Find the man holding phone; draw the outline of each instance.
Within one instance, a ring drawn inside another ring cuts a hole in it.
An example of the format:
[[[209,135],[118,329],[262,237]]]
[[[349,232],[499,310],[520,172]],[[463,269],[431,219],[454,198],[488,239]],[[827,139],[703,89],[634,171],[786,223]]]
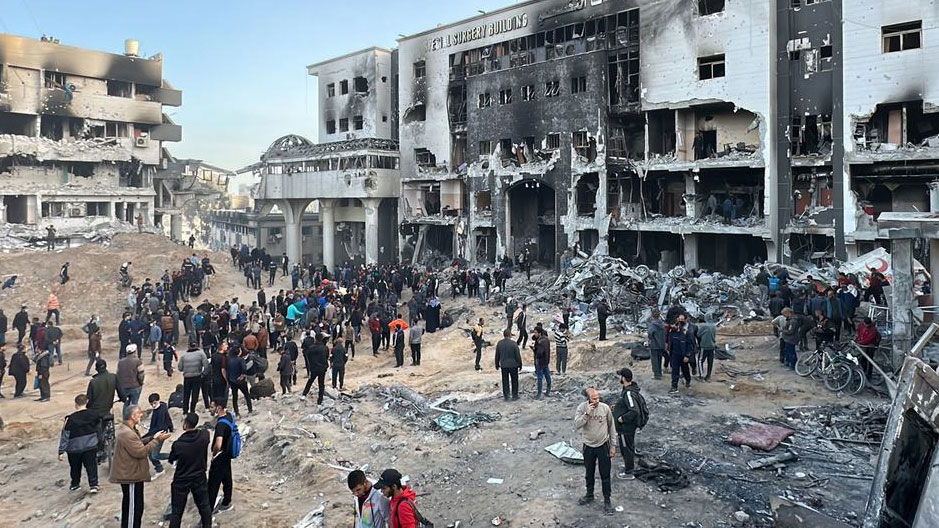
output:
[[[165,431],[141,438],[136,428],[140,422],[144,412],[136,405],[126,405],[123,410],[123,422],[116,428],[116,441],[109,481],[121,485],[122,501],[121,528],[140,528],[144,506],[143,483],[151,480],[148,461],[148,455],[170,437],[170,433]]]
[[[611,516],[614,510],[611,503],[611,459],[615,457],[615,445],[611,440],[616,437],[614,418],[610,406],[600,401],[600,396],[596,388],[590,387],[585,390],[585,394],[588,400],[580,404],[575,413],[574,421],[575,429],[581,431],[583,439],[583,452],[586,474],[586,495],[577,501],[580,506],[594,502],[595,468],[599,465],[601,485],[604,498],[604,513]]]

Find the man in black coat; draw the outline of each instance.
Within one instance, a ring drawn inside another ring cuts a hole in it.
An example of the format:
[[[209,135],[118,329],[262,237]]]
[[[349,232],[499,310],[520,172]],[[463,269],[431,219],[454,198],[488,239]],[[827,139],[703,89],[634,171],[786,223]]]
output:
[[[17,346],[17,350],[10,359],[9,373],[15,378],[15,385],[14,398],[18,398],[23,397],[23,392],[27,383],[27,378],[30,368],[30,363],[25,351],[25,347],[21,344]]]
[[[210,507],[206,475],[206,463],[210,439],[207,429],[196,429],[199,419],[196,413],[188,413],[183,420],[183,433],[173,444],[170,451],[168,461],[176,466],[171,487],[171,505],[170,528],[179,528],[185,511],[188,495],[192,494],[200,516],[202,528],[210,528],[212,524],[212,511]]]
[[[308,347],[303,346],[303,353],[308,373],[308,380],[302,393],[301,399],[305,399],[311,388],[314,380],[318,383],[318,393],[317,404],[322,404],[325,388],[325,377],[328,366],[328,352],[327,348],[323,342],[321,336],[317,336],[313,345]],[[304,339],[303,345],[307,344],[311,336]]]
[[[518,375],[522,366],[522,360],[519,347],[517,343],[511,339],[512,335],[508,329],[503,332],[503,339],[497,343],[495,353],[495,367],[501,370],[503,395],[505,400],[508,401],[510,393],[510,383],[512,400],[518,400]]]

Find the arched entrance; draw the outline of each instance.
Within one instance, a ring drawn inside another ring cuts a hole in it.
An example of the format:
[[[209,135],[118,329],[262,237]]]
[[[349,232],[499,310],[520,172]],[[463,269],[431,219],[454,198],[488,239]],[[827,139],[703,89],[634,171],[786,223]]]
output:
[[[507,254],[512,257],[521,254],[527,248],[535,260],[549,266],[554,266],[557,253],[556,243],[557,237],[556,191],[542,181],[526,178],[509,188],[506,214]]]

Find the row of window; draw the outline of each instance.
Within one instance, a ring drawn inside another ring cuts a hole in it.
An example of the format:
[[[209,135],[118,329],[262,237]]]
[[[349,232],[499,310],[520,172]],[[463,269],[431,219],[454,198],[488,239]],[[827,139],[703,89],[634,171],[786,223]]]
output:
[[[543,96],[547,98],[558,97],[561,93],[559,80],[545,81]],[[586,92],[587,86],[587,80],[586,76],[571,77],[571,93],[576,94]],[[521,87],[521,101],[531,101],[536,99],[536,94],[535,85],[526,85]],[[498,101],[500,105],[513,104],[513,88],[500,89]],[[478,93],[478,108],[486,108],[492,106],[492,97],[490,92]]]
[[[269,174],[290,174],[304,172],[320,172],[376,168],[381,169],[399,169],[399,158],[391,156],[367,155],[362,155],[312,160],[274,165],[268,167]]]
[[[354,130],[362,130],[364,127],[364,120],[362,115],[354,115],[352,123]],[[335,134],[337,131],[337,121],[332,119],[326,121],[326,130],[327,134]],[[339,132],[349,132],[349,118],[341,118],[339,121]]]
[[[363,94],[368,93],[369,89],[369,84],[367,79],[362,76],[357,76],[352,79],[351,87],[354,93]],[[350,81],[345,79],[338,82],[340,95],[347,95],[350,90]],[[326,84],[326,94],[329,99],[337,95],[336,91],[337,87],[335,82]],[[382,75],[381,80],[382,84],[387,82],[387,77]]]
[[[571,134],[572,145],[579,154],[586,155],[585,149],[589,148],[590,142],[589,137],[586,131],[578,131]],[[556,150],[561,148],[561,133],[551,133],[546,135],[545,140],[545,146],[546,150]],[[512,155],[514,145],[512,138],[504,138],[499,140],[498,144],[502,155],[507,157]],[[489,140],[483,140],[478,142],[478,154],[481,156],[487,156],[493,154],[495,143]],[[535,150],[535,137],[531,136],[522,137],[522,144],[531,150]]]

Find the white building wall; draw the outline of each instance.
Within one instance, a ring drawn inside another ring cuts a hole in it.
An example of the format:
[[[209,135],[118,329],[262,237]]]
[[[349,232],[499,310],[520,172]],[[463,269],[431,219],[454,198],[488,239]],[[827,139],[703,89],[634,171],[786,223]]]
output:
[[[389,51],[377,48],[370,49],[351,54],[329,61],[322,62],[308,67],[308,73],[317,77],[319,110],[318,117],[320,143],[334,142],[360,138],[391,138],[391,89],[393,80],[391,73],[391,55]],[[355,93],[354,78],[359,76],[364,77],[368,83],[368,93]],[[363,130],[354,130],[354,115],[363,115]],[[342,118],[349,119],[349,130],[345,132],[340,131],[339,123]],[[333,134],[328,133],[326,123],[330,120],[336,121],[336,129]],[[348,81],[349,93],[341,94],[341,81]],[[335,85],[335,95],[329,98],[327,87],[330,83]]]

